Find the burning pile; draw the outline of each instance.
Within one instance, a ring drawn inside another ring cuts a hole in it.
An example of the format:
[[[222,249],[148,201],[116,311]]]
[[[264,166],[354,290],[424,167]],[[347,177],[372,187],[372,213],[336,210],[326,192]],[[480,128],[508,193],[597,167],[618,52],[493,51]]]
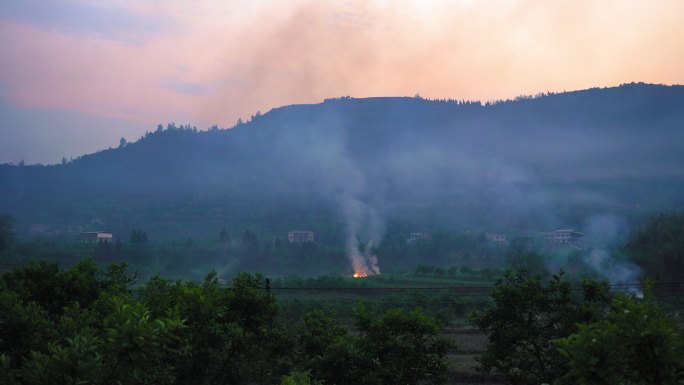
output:
[[[378,260],[373,251],[382,238],[384,227],[383,221],[379,212],[369,204],[363,201],[359,197],[364,191],[362,178],[354,183],[350,180],[343,186],[348,190],[339,197],[342,213],[346,221],[347,238],[346,245],[346,251],[353,270],[353,277],[358,278],[379,274]],[[359,235],[361,235],[363,243],[359,241]]]
[[[370,240],[361,251],[358,240],[355,236],[351,236],[347,244],[347,251],[354,271],[353,276],[354,278],[366,277],[370,275],[375,275],[380,273],[377,258],[373,252],[374,242]]]

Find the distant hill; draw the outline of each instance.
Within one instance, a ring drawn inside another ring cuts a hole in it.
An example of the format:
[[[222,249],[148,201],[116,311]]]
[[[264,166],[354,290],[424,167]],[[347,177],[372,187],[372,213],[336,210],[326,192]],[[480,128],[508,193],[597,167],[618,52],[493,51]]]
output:
[[[214,234],[216,227],[252,228],[262,235],[280,234],[288,229],[314,229],[335,242],[340,229],[371,234],[398,223],[414,229],[446,228],[461,229],[515,228],[529,230],[580,225],[592,213],[617,213],[632,218],[684,207],[684,86],[638,84],[545,95],[483,105],[478,102],[436,101],[414,98],[339,98],[312,105],[295,105],[276,108],[232,129],[200,132],[183,129],[159,130],[125,146],[87,155],[65,165],[43,166],[0,165],[0,212],[12,212],[24,230],[31,223],[46,223],[64,227],[101,219],[107,227],[124,231],[141,225],[162,237],[189,234]]]

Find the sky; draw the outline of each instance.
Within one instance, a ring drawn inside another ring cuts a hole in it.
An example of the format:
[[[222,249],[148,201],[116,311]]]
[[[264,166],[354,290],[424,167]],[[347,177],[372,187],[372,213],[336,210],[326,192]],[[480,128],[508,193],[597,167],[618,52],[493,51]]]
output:
[[[118,145],[121,136],[133,141],[160,123],[190,124],[204,130],[214,124],[228,128],[240,119],[287,104],[316,103],[330,97],[415,96],[477,100],[493,100],[546,92],[612,86],[635,81],[669,84],[684,84],[684,1],[676,0],[450,0],[317,0],[1,0],[0,11],[0,163],[56,163],[63,159]]]

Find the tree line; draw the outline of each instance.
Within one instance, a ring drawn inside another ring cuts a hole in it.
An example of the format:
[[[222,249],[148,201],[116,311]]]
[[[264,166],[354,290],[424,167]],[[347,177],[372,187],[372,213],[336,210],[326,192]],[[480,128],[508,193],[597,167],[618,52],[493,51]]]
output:
[[[4,384],[255,384],[444,384],[448,373],[447,354],[458,348],[440,333],[441,323],[421,310],[390,309],[375,313],[361,303],[354,308],[354,323],[351,328],[321,309],[302,314],[296,323],[282,322],[277,301],[265,289],[261,275],[238,274],[229,287],[220,287],[215,273],[209,274],[202,283],[174,282],[156,276],[134,291],[137,277],[122,264],[114,264],[101,271],[91,260],[85,260],[67,270],[43,261],[16,268],[0,277],[0,381]],[[493,305],[472,314],[472,324],[489,335],[489,345],[479,359],[483,371],[503,373],[512,384],[546,383],[563,384],[675,384],[684,379],[684,339],[682,331],[646,289],[643,297],[632,294],[611,294],[606,283],[593,281],[571,282],[561,272],[546,280],[522,270],[508,272],[498,281],[492,295]]]
[[[3,384],[69,384],[82,383],[105,384],[228,384],[279,383],[294,378],[310,378],[325,384],[344,383],[378,384],[383,383],[415,383],[428,379],[435,381],[445,373],[444,357],[451,347],[448,341],[439,335],[440,324],[418,309],[407,311],[396,309],[378,315],[359,305],[355,311],[355,333],[351,333],[329,314],[319,311],[308,312],[294,325],[287,325],[280,320],[276,300],[264,290],[261,276],[243,273],[237,276],[229,287],[221,287],[214,272],[201,283],[172,282],[156,276],[134,293],[131,288],[136,278],[122,265],[111,265],[101,272],[91,260],[85,260],[67,270],[61,270],[54,264],[36,262],[16,269],[0,277],[0,365],[2,369],[0,380]]]
[[[281,304],[265,290],[265,283],[260,275],[239,273],[228,287],[221,286],[215,273],[209,274],[203,282],[171,281],[156,275],[143,285],[125,264],[112,264],[101,270],[92,260],[84,260],[69,269],[60,269],[57,264],[36,261],[0,275],[0,384],[84,383],[105,384],[254,384],[387,384],[445,383],[448,373],[447,355],[458,348],[439,333],[449,319],[426,310],[358,305],[353,308],[353,325],[345,324],[335,315],[316,308],[284,318]],[[611,293],[607,282],[570,280],[565,274],[541,275],[522,268],[503,273],[491,293],[491,303],[471,313],[470,323],[488,335],[488,346],[479,358],[482,371],[504,374],[511,384],[548,383],[563,384],[676,384],[684,381],[684,340],[677,313],[661,306],[646,280],[643,293]],[[637,230],[623,249],[639,262],[643,253],[650,253],[655,261],[643,265],[647,275],[668,283],[667,266],[674,270],[682,256],[681,242],[684,214],[661,215]],[[4,255],[13,242],[11,218],[3,215],[0,219],[0,255]],[[243,234],[246,244],[255,241],[251,234]]]

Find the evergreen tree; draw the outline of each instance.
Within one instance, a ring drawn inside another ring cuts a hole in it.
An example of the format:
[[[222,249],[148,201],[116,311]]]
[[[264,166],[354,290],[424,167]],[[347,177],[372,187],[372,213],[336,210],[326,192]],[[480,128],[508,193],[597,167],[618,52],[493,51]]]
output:
[[[136,244],[140,242],[140,236],[137,230],[132,230],[130,238],[130,243],[135,244]]]
[[[14,220],[12,216],[8,214],[0,214],[0,252],[8,248],[11,243],[13,242],[15,235],[13,231],[13,224]]]
[[[224,227],[221,232],[219,237],[220,243],[225,244],[229,242],[230,242],[230,238],[228,234],[225,229]]]

